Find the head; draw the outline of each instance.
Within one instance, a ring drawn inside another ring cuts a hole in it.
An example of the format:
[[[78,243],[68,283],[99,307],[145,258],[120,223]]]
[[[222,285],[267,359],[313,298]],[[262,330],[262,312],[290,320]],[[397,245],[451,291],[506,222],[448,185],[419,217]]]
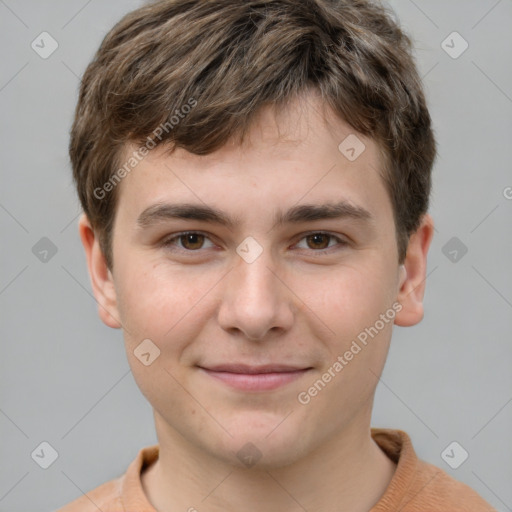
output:
[[[177,433],[191,445],[235,463],[237,449],[249,441],[260,447],[267,464],[285,464],[316,448],[340,430],[369,420],[375,387],[387,354],[393,325],[413,325],[421,320],[426,258],[433,228],[428,209],[435,144],[430,118],[408,38],[381,4],[365,0],[264,0],[232,1],[169,0],[151,3],[125,16],[106,36],[83,78],[69,145],[74,177],[84,214],[79,224],[100,316],[107,325],[124,330],[128,358],[138,384],[154,408],[161,431]],[[272,390],[241,392],[203,370],[233,362],[259,366],[285,363],[303,371],[295,380]],[[153,353],[147,366],[136,356],[139,345],[148,338],[144,350]],[[294,414],[269,435],[291,410]]]

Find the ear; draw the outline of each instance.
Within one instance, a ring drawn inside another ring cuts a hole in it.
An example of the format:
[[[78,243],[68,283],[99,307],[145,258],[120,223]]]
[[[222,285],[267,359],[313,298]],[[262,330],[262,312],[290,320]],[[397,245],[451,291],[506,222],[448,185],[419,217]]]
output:
[[[114,328],[120,328],[121,326],[117,304],[117,298],[112,274],[108,268],[97,238],[86,215],[82,214],[79,223],[79,232],[81,240],[85,250],[89,274],[94,295],[98,304],[98,312],[101,319],[107,326]]]
[[[411,235],[408,245],[406,256],[401,273],[400,286],[397,301],[402,305],[402,309],[396,314],[394,324],[401,326],[413,326],[420,322],[424,317],[423,301],[425,285],[427,262],[427,255],[434,232],[434,225],[432,217],[428,214],[425,214],[417,231]]]

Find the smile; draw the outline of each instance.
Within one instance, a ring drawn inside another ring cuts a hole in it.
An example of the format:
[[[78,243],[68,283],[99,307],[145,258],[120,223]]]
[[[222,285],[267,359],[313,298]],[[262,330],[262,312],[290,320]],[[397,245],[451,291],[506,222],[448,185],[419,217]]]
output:
[[[215,379],[233,388],[244,391],[268,391],[276,389],[296,380],[307,373],[312,368],[294,368],[282,366],[252,367],[243,365],[227,365],[210,368],[199,367],[202,372]]]

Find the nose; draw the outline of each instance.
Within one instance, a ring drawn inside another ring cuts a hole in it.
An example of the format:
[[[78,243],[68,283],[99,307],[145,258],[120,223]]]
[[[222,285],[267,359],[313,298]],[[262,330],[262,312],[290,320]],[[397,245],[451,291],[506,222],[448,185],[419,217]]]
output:
[[[218,321],[221,327],[232,334],[242,333],[244,337],[252,341],[260,341],[268,339],[272,332],[276,334],[290,329],[293,323],[294,315],[293,294],[279,273],[275,270],[269,250],[264,250],[256,260],[250,263],[241,258],[236,260],[235,267],[228,273],[223,281],[222,292],[222,299],[218,314]]]

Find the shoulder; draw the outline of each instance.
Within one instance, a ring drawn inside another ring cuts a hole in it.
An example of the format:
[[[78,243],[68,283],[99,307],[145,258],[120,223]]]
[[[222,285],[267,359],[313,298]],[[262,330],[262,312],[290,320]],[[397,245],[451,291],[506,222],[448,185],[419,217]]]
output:
[[[104,483],[55,511],[56,512],[98,512],[99,509],[103,512],[118,512],[123,509],[120,496],[121,478],[117,478]]]
[[[372,512],[386,512],[399,510],[403,512],[447,511],[452,512],[497,512],[494,508],[483,499],[477,492],[467,485],[455,479],[442,469],[419,458],[415,451],[410,438],[406,432],[399,430],[372,428],[372,437],[379,446],[396,465],[395,472],[387,489],[381,499],[372,510]]]
[[[440,506],[451,512],[496,512],[496,510],[480,496],[477,492],[467,485],[457,480],[438,467],[419,459],[417,467],[417,477],[412,490],[409,501],[410,509],[407,505],[404,510],[411,510],[411,512],[418,510],[434,510],[439,510]]]
[[[159,455],[159,446],[157,444],[139,449],[136,457],[121,476],[106,482],[54,512],[119,512],[126,509],[156,512],[148,502],[143,489],[141,479],[141,471],[153,464]]]

